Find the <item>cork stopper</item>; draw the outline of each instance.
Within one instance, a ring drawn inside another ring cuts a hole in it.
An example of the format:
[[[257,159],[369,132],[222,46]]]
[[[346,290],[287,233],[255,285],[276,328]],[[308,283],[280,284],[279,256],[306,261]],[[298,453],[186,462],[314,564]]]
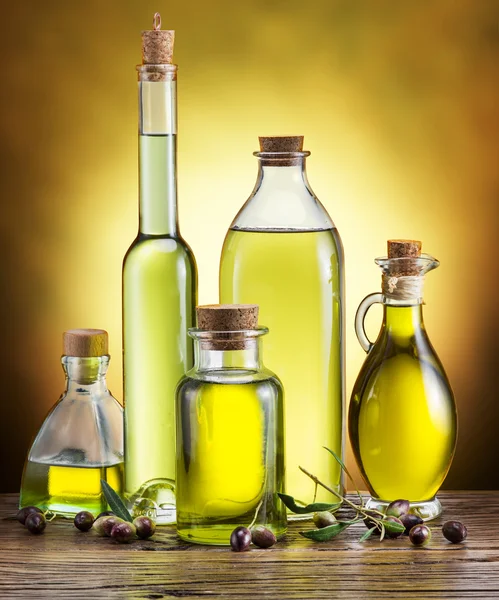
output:
[[[214,333],[208,337],[202,340],[202,347],[209,349],[222,351],[233,350],[242,350],[250,346],[251,340],[244,337],[244,331],[258,329],[258,313],[259,309],[258,305],[207,305],[197,307],[197,311],[198,329]]]
[[[390,275],[399,277],[402,276],[418,276],[420,273],[420,265],[410,259],[415,258],[419,258],[421,255],[422,242],[415,240],[392,239],[387,241],[387,250],[389,259],[409,259],[407,260],[396,261],[390,268]]]
[[[74,329],[64,332],[63,337],[63,353],[65,356],[84,357],[95,357],[106,356],[108,353],[108,334],[105,330],[97,329]]]
[[[303,152],[303,146],[304,136],[279,136],[263,137],[259,137],[260,151],[263,152],[282,153]]]
[[[172,64],[173,57],[174,39],[175,32],[172,30],[161,30],[161,17],[159,13],[155,13],[153,20],[153,30],[142,31],[142,61],[143,65],[165,65]]]
[[[256,329],[258,326],[258,313],[259,309],[258,305],[206,305],[197,307],[198,328],[209,331],[242,331],[250,329]]]

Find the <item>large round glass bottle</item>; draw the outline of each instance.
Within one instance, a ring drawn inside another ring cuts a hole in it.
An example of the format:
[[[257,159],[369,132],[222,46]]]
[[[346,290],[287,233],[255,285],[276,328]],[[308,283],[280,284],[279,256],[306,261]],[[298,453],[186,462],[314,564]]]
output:
[[[285,390],[286,491],[304,504],[311,502],[314,496],[314,483],[299,471],[300,464],[337,492],[342,493],[342,475],[337,463],[322,447],[328,447],[341,457],[343,449],[343,254],[340,237],[330,217],[309,186],[305,169],[305,159],[311,153],[302,151],[303,137],[262,137],[260,143],[258,178],[253,192],[234,220],[227,234],[222,252],[220,272],[220,297],[222,303],[254,303],[259,305],[261,321],[272,331],[266,346],[266,362],[271,369],[279,374]],[[331,502],[335,497],[320,488],[316,501]]]
[[[390,240],[388,244],[388,257],[375,260],[383,270],[382,293],[372,294],[366,297],[359,307],[356,319],[356,330],[359,341],[368,355],[354,386],[349,411],[349,433],[355,456],[365,482],[373,496],[367,506],[381,509],[394,500],[402,498],[410,501],[412,509],[425,519],[435,518],[441,511],[441,505],[435,495],[442,484],[452,461],[457,435],[457,417],[453,393],[441,363],[429,339],[424,325],[422,311],[424,274],[438,266],[438,261],[429,255],[420,255],[420,241]],[[369,341],[364,330],[363,321],[368,308],[375,303],[383,303],[384,317],[379,337],[374,344]]]

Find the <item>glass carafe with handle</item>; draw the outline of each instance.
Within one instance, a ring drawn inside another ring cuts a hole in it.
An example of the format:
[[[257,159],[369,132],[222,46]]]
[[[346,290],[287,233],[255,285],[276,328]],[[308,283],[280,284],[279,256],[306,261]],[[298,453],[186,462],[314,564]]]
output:
[[[382,293],[371,294],[362,301],[357,312],[355,326],[359,342],[368,355],[354,386],[349,411],[349,432],[354,454],[364,480],[372,496],[367,506],[383,510],[389,502],[399,499],[410,500],[412,510],[426,520],[436,517],[442,510],[436,494],[443,482],[451,464],[457,438],[457,414],[452,390],[442,365],[430,341],[423,322],[423,284],[425,274],[438,266],[439,262],[431,256],[420,253],[421,242],[409,240],[388,240],[388,257],[375,260],[382,270]],[[370,342],[364,330],[364,319],[369,307],[376,303],[383,304],[384,318],[380,333],[375,343]]]

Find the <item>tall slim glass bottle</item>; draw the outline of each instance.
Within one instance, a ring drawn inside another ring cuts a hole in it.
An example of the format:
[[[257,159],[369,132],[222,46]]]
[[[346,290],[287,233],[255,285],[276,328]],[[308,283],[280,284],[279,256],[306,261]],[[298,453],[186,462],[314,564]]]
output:
[[[341,456],[343,449],[343,255],[340,237],[330,217],[309,186],[305,169],[305,159],[311,153],[302,151],[303,137],[260,137],[261,152],[255,154],[259,160],[259,170],[255,189],[232,223],[223,246],[220,271],[220,303],[259,304],[261,321],[272,333],[266,346],[266,365],[280,376],[284,388],[286,492],[304,503],[312,502],[314,495],[314,483],[298,470],[302,465],[336,491],[342,492],[341,473],[337,463],[322,447],[326,446]],[[321,488],[317,495],[317,501],[334,502],[334,496]]]
[[[153,515],[159,523],[175,522],[175,422],[174,409],[176,384],[193,363],[192,343],[186,330],[194,325],[197,278],[195,261],[192,252],[179,233],[177,210],[176,151],[176,85],[177,67],[171,63],[174,32],[157,29],[143,33],[143,64],[138,67],[139,81],[139,135],[140,223],[138,235],[125,256],[123,267],[123,338],[124,360],[125,448],[125,493],[137,511]]]

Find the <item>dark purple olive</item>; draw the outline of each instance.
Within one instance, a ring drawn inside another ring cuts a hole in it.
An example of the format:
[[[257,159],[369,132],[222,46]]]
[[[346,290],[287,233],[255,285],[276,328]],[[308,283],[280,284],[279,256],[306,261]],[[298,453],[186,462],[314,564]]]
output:
[[[313,516],[313,520],[317,528],[323,528],[336,523],[336,517],[331,513],[327,511],[323,511],[319,512],[315,512]]]
[[[119,517],[113,516],[105,516],[99,518],[94,521],[92,529],[100,536],[105,536],[110,537],[112,528],[118,523],[124,522]]]
[[[25,526],[29,531],[30,533],[35,534],[42,534],[46,527],[46,521],[45,517],[42,513],[32,512],[26,518],[25,522]]]
[[[136,532],[138,537],[142,539],[146,539],[150,537],[154,534],[156,527],[156,523],[146,516],[140,516],[134,519],[133,523],[136,528]]]
[[[110,537],[120,543],[127,543],[131,541],[136,535],[136,529],[134,525],[128,522],[122,521],[123,522],[116,523],[111,530]]]
[[[94,517],[90,512],[86,511],[81,511],[75,516],[74,521],[74,526],[78,529],[83,532],[87,532],[91,529],[94,522]]]
[[[108,516],[116,516],[114,512],[112,511],[105,511],[100,513],[99,513],[95,519],[96,520],[101,517]]]
[[[363,520],[365,526],[369,529],[376,527],[376,523],[371,517],[378,519],[382,519],[384,517],[383,516],[369,510],[364,511],[367,515]]]
[[[237,552],[241,552],[245,551],[249,549],[252,538],[251,533],[249,529],[245,527],[237,527],[232,533],[230,539],[230,544],[233,551]]]
[[[408,536],[410,531],[414,526],[423,524],[423,519],[417,515],[410,513],[408,513],[401,516],[400,520],[405,527],[404,535]]]
[[[29,506],[23,508],[19,510],[16,516],[17,520],[23,525],[25,525],[25,522],[28,515],[31,514],[35,513],[42,514],[42,510],[35,506]]]
[[[429,542],[431,538],[431,530],[427,526],[423,525],[416,525],[410,530],[409,537],[412,544],[416,546],[420,546],[425,544]]]
[[[399,537],[403,534],[403,530],[399,531],[391,531],[387,528],[385,526],[385,534],[388,538],[395,539]],[[404,526],[403,525],[402,521],[398,518],[393,516],[388,516],[383,520],[384,524],[387,521],[398,524],[402,527]]]
[[[404,514],[409,513],[410,505],[409,501],[403,499],[399,499],[394,501],[389,504],[386,510],[386,516],[392,516],[398,518]]]
[[[256,526],[251,531],[251,535],[253,544],[261,548],[268,548],[274,546],[277,540],[276,537],[272,531],[262,526]]]
[[[455,544],[463,542],[467,537],[467,529],[461,522],[457,521],[449,521],[444,524],[442,528],[442,532],[445,538],[452,543]]]

